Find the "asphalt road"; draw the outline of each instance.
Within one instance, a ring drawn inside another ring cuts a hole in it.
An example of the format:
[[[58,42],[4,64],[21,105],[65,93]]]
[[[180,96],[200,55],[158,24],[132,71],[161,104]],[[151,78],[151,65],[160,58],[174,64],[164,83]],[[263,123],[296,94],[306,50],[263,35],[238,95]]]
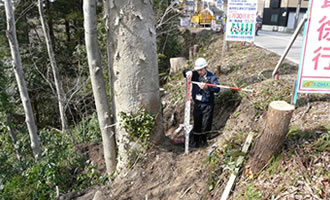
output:
[[[254,40],[255,45],[259,46],[275,53],[281,56],[284,52],[288,45],[292,37],[292,33],[273,32],[269,31],[259,31],[259,35],[255,37],[255,42]],[[299,63],[301,52],[303,38],[304,37],[300,34],[296,39],[288,54],[286,58],[287,59],[297,64],[299,64]]]

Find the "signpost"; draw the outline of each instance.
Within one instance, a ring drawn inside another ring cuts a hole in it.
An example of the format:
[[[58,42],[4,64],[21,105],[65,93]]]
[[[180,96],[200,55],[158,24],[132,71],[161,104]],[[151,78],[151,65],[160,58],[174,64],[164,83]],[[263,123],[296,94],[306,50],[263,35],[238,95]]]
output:
[[[295,95],[294,104],[297,100],[297,93],[330,93],[330,0],[309,0],[309,16],[307,22],[307,26],[305,26],[304,35],[304,39],[301,59],[298,72],[297,85]]]
[[[254,41],[256,24],[257,4],[257,0],[228,0],[227,12],[226,35],[226,41],[247,41],[249,42]]]

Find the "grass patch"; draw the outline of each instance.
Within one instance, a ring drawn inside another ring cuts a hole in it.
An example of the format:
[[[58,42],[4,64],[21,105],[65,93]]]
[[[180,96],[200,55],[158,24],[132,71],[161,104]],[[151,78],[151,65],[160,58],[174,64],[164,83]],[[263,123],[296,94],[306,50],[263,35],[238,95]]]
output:
[[[316,140],[313,144],[313,148],[316,150],[320,152],[329,151],[330,151],[330,130],[328,130],[322,137]]]
[[[229,90],[224,90],[224,92],[216,93],[215,96],[215,104],[225,105],[229,106],[235,104],[236,102],[240,102],[242,100],[242,96],[237,91]]]
[[[254,102],[253,101],[253,105],[257,110],[266,111],[267,108],[269,104],[273,101],[277,101],[282,100],[288,102],[290,102],[291,96],[291,86],[292,84],[287,80],[282,79],[277,81],[274,80],[267,83],[267,85],[264,85],[260,91],[259,95],[258,93],[259,98]]]
[[[260,191],[256,188],[255,188],[254,184],[249,184],[246,188],[245,192],[244,193],[244,199],[247,200],[257,200],[262,198],[262,192]]]
[[[183,73],[182,75],[183,69],[173,74],[170,74],[168,71],[160,73],[159,75],[160,77],[160,82],[164,83],[168,83],[163,85],[161,86],[166,87],[169,85],[170,85],[169,82],[174,81],[178,81],[183,78]],[[191,61],[189,65],[188,63],[187,66],[191,66]]]
[[[330,142],[329,143],[330,135],[330,130],[327,128],[323,126],[316,127],[315,129],[303,130],[301,130],[298,126],[294,125],[289,128],[289,131],[287,135],[289,141],[299,143],[297,144],[302,144],[307,141],[314,144],[313,145],[313,146],[316,150],[323,151],[329,148]]]
[[[280,164],[283,156],[284,155],[280,154],[275,157],[273,156],[271,160],[271,164],[266,171],[269,175],[273,175],[277,173],[278,173]]]
[[[186,89],[185,82],[183,81],[176,81],[173,83],[166,83],[168,84],[164,85],[164,88],[169,95],[170,93],[171,98],[170,99],[172,105],[175,106],[179,103],[183,103],[186,91],[185,93],[185,87]]]
[[[245,155],[243,154],[245,153],[241,152],[241,147],[240,143],[243,143],[243,132],[241,132],[235,137],[231,138],[231,140],[223,144],[221,148],[217,148],[210,156],[208,156],[205,162],[204,167],[207,167],[208,171],[208,181],[209,191],[212,191],[213,189],[218,187],[223,180],[224,175],[225,176],[229,176],[233,171],[236,166],[236,162],[239,156]]]

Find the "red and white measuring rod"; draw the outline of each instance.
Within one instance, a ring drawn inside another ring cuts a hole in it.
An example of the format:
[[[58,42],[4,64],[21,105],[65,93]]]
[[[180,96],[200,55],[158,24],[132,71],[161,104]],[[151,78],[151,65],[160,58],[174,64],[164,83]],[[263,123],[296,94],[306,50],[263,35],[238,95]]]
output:
[[[208,83],[204,83],[208,86],[217,87],[222,88],[224,88],[228,89],[241,91],[252,92],[256,93],[257,92],[256,90],[248,89],[240,88],[232,87],[228,86],[218,85]],[[196,85],[203,83],[201,82],[192,81],[193,84],[198,84]]]

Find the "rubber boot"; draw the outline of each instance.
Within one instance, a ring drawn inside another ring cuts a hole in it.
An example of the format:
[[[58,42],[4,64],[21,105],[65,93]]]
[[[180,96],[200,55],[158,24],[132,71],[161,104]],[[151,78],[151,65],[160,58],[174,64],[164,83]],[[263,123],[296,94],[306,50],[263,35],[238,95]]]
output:
[[[200,135],[200,146],[203,147],[204,147],[208,146],[207,137],[204,133],[203,135]]]
[[[191,134],[189,145],[190,148],[198,148],[198,138],[199,140],[198,135],[192,134]]]

